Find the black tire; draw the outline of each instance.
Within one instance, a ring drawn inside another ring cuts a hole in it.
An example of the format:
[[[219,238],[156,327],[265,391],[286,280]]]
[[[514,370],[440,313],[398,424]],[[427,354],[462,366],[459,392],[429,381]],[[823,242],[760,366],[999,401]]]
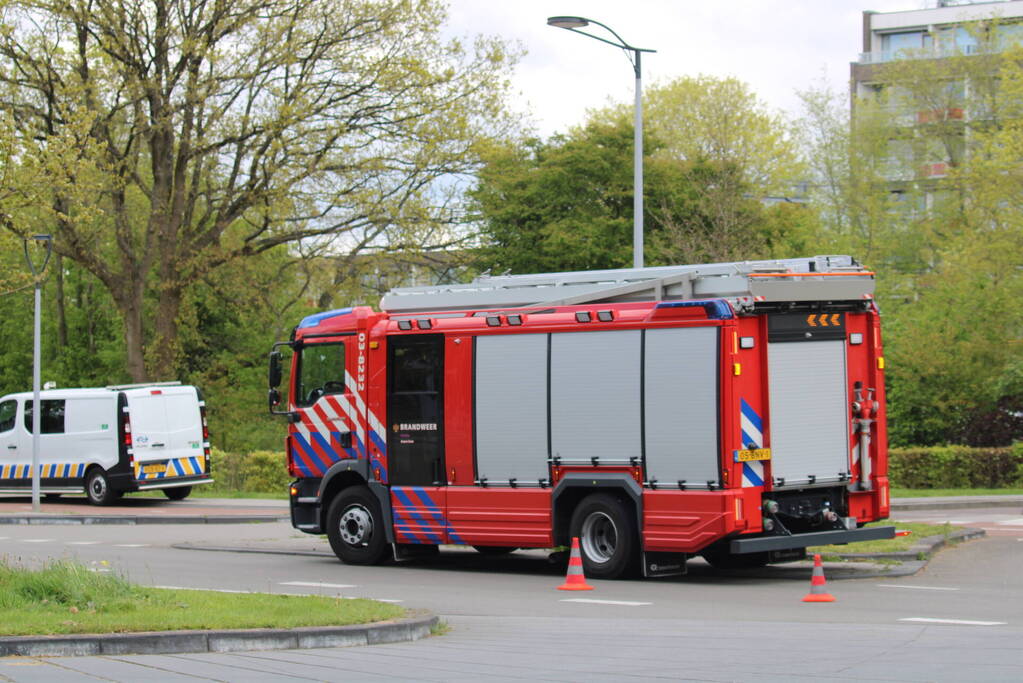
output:
[[[473,548],[480,553],[486,556],[501,556],[509,554],[517,550],[517,547],[495,546],[475,546],[474,544]]]
[[[760,568],[767,565],[769,561],[769,553],[765,552],[738,554],[732,554],[724,550],[713,549],[701,551],[701,555],[713,568],[723,570]]]
[[[605,493],[591,494],[578,505],[573,514],[570,527],[572,537],[578,537],[585,575],[590,578],[603,579],[616,579],[633,575],[638,569],[640,552],[634,506],[615,496]]]
[[[328,511],[326,532],[331,546],[338,558],[347,564],[360,565],[371,565],[378,564],[386,558],[388,553],[383,517],[377,499],[366,486],[354,486],[345,489],[333,500]]]
[[[169,500],[176,501],[182,500],[189,496],[192,490],[192,486],[185,486],[181,487],[176,487],[163,489],[163,493]]]
[[[112,490],[105,472],[102,468],[97,466],[89,470],[86,478],[85,491],[87,497],[90,503],[94,505],[101,506],[108,505],[121,497],[121,493]]]

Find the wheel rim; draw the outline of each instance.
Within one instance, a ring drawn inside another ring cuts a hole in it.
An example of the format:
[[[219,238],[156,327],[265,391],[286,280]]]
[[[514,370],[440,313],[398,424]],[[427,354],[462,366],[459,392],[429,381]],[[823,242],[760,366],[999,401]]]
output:
[[[346,508],[340,519],[339,524],[341,538],[346,544],[354,546],[362,546],[367,545],[373,531],[372,516],[366,508],[360,505],[354,505]]]
[[[581,530],[581,543],[584,554],[592,561],[600,564],[608,562],[615,554],[617,543],[617,529],[612,519],[606,514],[602,512],[595,512],[586,517]]]
[[[93,478],[90,484],[90,490],[94,499],[99,500],[105,496],[107,487],[105,479],[101,476],[98,476]]]

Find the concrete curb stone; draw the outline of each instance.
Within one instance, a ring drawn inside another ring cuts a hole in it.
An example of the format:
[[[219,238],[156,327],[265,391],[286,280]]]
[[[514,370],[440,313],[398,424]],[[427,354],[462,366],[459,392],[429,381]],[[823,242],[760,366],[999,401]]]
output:
[[[262,523],[288,521],[290,517],[282,515],[242,515],[166,516],[64,516],[22,515],[20,516],[0,516],[0,525],[137,525],[204,524],[229,524]]]
[[[0,657],[11,656],[75,656],[237,652],[244,651],[343,647],[415,641],[427,636],[438,621],[438,617],[430,614],[419,614],[399,621],[331,627],[305,627],[289,629],[248,629],[181,631],[74,635],[0,637]]]

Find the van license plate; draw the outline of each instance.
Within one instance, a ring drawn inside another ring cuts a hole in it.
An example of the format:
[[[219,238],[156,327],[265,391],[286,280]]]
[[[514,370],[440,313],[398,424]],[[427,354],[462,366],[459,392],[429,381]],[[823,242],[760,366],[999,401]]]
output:
[[[734,462],[745,462],[771,459],[771,450],[766,448],[764,449],[756,449],[738,450],[734,451]]]
[[[143,472],[146,474],[160,474],[166,472],[166,464],[154,464],[150,465],[145,465],[143,468]]]

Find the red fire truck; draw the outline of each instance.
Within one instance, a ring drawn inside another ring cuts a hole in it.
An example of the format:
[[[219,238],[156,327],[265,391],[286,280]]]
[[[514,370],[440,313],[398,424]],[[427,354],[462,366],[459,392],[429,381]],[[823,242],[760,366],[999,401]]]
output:
[[[270,354],[270,410],[288,417],[287,454],[292,525],[301,531],[327,535],[335,553],[347,564],[371,564],[435,552],[441,544],[469,545],[485,553],[564,546],[578,536],[586,575],[612,579],[639,571],[648,576],[685,572],[686,559],[698,553],[716,566],[752,566],[804,557],[807,546],[893,537],[893,527],[862,527],[889,514],[884,407],[884,361],[873,275],[847,255],[811,258],[536,275],[482,276],[469,284],[394,289],[381,299],[381,313],[362,306],[306,317]],[[280,393],[283,346],[292,350],[286,411]]]

